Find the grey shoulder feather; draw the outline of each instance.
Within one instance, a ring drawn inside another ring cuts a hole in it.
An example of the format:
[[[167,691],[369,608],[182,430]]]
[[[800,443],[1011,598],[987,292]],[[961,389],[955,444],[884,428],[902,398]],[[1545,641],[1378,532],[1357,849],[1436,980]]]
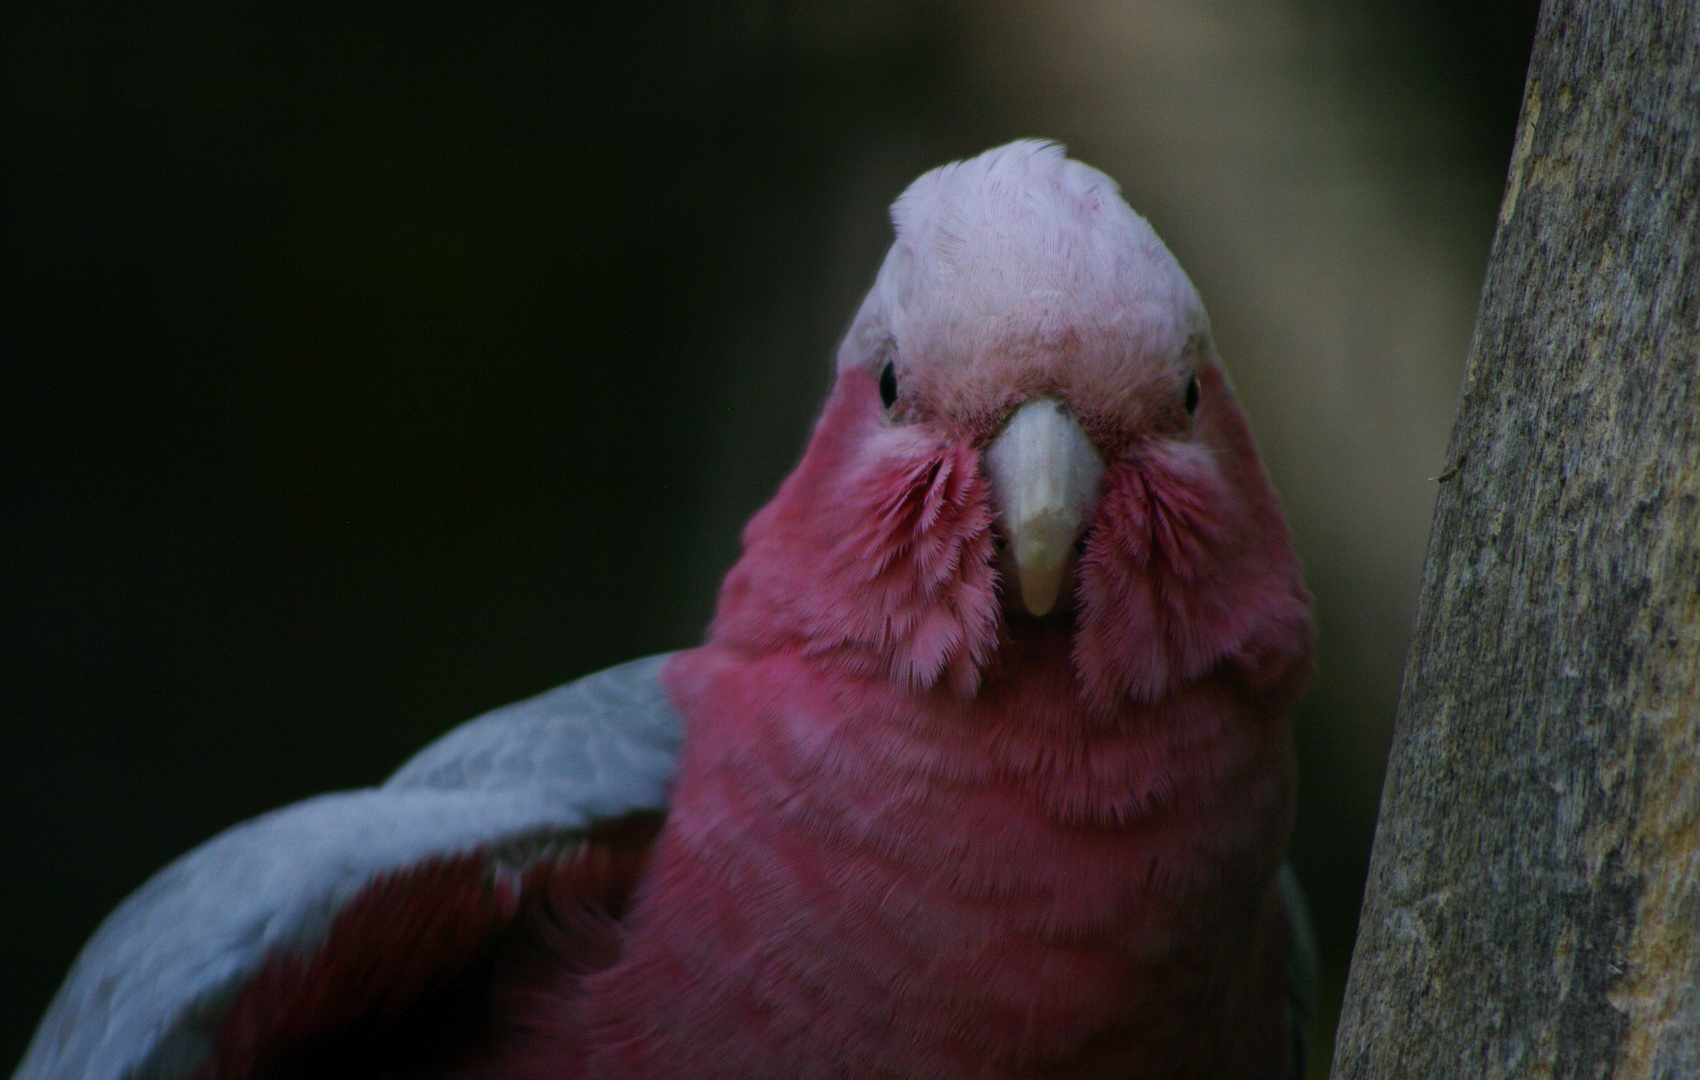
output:
[[[204,1061],[225,1011],[247,980],[282,950],[310,955],[340,909],[375,878],[441,856],[554,841],[601,820],[663,807],[681,734],[679,720],[658,683],[663,654],[615,667],[467,722],[426,748],[380,787],[322,795],[234,826],[164,868],[118,907],[90,939],[49,1008],[13,1080],[175,1080]]]

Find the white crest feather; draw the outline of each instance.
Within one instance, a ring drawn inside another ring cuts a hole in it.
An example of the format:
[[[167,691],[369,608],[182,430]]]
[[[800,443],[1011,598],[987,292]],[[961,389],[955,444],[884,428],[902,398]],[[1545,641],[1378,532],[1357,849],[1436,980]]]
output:
[[[894,347],[905,363],[966,362],[1012,333],[1033,337],[1068,331],[1113,353],[1176,350],[1208,327],[1202,306],[1183,270],[1146,221],[1126,204],[1115,181],[1092,167],[1068,158],[1061,144],[1022,139],[925,173],[896,200],[891,211],[896,238],[838,353],[838,368],[879,366]]]

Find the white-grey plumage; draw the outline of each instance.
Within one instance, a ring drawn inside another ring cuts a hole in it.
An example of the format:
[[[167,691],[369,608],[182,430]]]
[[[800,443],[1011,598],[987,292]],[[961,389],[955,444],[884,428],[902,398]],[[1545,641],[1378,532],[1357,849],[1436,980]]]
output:
[[[486,849],[522,861],[527,850],[557,843],[598,821],[662,807],[681,735],[679,720],[656,680],[666,654],[626,663],[468,721],[420,752],[380,787],[318,796],[234,826],[164,868],[120,905],[91,938],[58,991],[13,1078],[21,1080],[178,1080],[204,1062],[225,1011],[246,981],[278,953],[312,954],[340,910],[377,878],[433,858]]]

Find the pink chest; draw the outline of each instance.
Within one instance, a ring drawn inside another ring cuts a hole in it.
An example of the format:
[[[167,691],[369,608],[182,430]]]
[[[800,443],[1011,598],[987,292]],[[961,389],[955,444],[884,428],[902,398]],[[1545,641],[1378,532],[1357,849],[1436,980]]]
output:
[[[918,700],[861,680],[829,675],[793,656],[736,664],[708,649],[692,655],[673,678],[691,736],[648,878],[631,916],[624,960],[584,984],[592,1076],[1016,1076],[1031,1068],[1066,1068],[1070,1075],[1126,1076],[1130,1055],[1186,1058],[1191,1044],[1244,1002],[1238,969],[1256,959],[1264,900],[1289,828],[1293,768],[1286,726],[1249,718],[1233,690],[1205,683],[1137,717],[1088,719],[1078,714],[1067,670],[1034,670],[1019,686],[990,682],[970,707],[941,691]]]

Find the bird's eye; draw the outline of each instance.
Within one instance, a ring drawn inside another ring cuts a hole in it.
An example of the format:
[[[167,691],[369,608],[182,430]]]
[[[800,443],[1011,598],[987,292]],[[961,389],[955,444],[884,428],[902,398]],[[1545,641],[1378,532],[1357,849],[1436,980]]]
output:
[[[1200,392],[1197,377],[1191,377],[1186,385],[1184,403],[1186,411],[1190,415],[1195,413],[1199,402]]]
[[[882,401],[885,408],[889,410],[894,404],[898,395],[897,381],[894,364],[888,360],[880,376],[879,388]]]

